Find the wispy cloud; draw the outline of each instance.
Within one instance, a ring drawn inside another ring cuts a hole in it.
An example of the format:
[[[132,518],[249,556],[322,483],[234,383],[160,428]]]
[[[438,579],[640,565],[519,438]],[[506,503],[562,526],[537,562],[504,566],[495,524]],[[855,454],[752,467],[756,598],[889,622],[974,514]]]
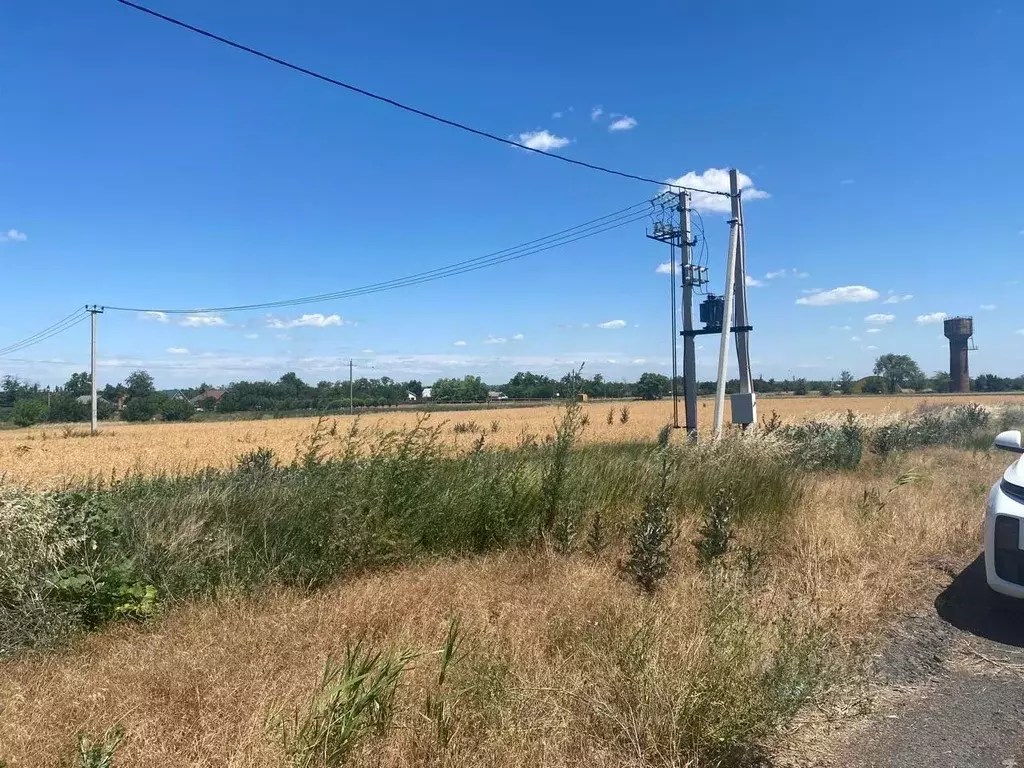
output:
[[[848,179],[844,179],[839,183],[842,185],[851,185],[855,184],[855,180],[851,178],[846,178]]]
[[[496,337],[490,334],[484,341],[483,343],[488,344],[503,344],[507,343],[508,339],[504,337]]]
[[[27,240],[27,235],[23,232],[12,228],[4,232],[0,231],[0,243],[7,242],[23,242]]]
[[[223,327],[228,325],[227,321],[221,316],[214,314],[195,314],[193,315],[186,315],[178,324],[183,327],[201,328],[216,327]]]
[[[516,333],[516,334],[512,336],[512,340],[516,341],[520,341],[524,339],[525,337],[523,333]]]
[[[890,290],[887,297],[883,303],[886,304],[895,304],[905,302],[913,299],[913,294],[897,294]]]
[[[861,341],[860,337],[856,336],[853,336],[850,338],[851,342],[857,342]]]
[[[992,311],[998,308],[993,304],[981,304],[980,309],[984,311]]]
[[[843,286],[805,296],[796,300],[797,304],[812,306],[826,306],[845,303],[858,303],[876,300],[879,296],[878,292],[865,286],[857,285]]]
[[[745,285],[748,287],[760,287],[765,286],[763,282],[754,278],[749,275],[745,275]]]
[[[608,125],[608,130],[612,132],[629,131],[636,127],[638,123],[636,119],[631,116],[625,115],[616,115],[612,115],[613,121]]]
[[[876,313],[867,315],[864,319],[865,322],[874,325],[883,325],[891,323],[896,319],[896,315],[890,314]]]
[[[463,347],[467,346],[467,342],[463,340],[458,340],[453,343],[453,346],[462,347]]]
[[[243,335],[245,339],[254,340],[259,338],[259,334],[257,333],[247,333]]]
[[[670,262],[666,262],[659,264],[655,270],[657,274],[671,274],[671,268],[672,266]]]
[[[592,121],[596,121],[600,120],[604,113],[603,108],[599,105],[592,108],[590,113]]]
[[[917,316],[914,321],[920,324],[933,324],[942,322],[949,316],[944,312],[934,312]]]
[[[791,276],[799,279],[806,278],[810,276],[807,272],[798,270],[794,268],[788,270],[784,268],[779,270],[771,271],[765,274],[765,279],[771,280]]]
[[[535,131],[520,133],[518,141],[521,145],[531,149],[547,152],[565,147],[572,141],[568,138],[553,134],[545,129]]]
[[[556,111],[552,113],[552,118],[555,119],[559,119],[563,116],[563,112],[559,111]]]
[[[291,319],[268,317],[266,323],[267,327],[277,329],[290,329],[300,327],[314,327],[318,328],[335,327],[355,324],[351,321],[343,320],[338,314],[326,315],[319,313],[304,314],[299,317]]]
[[[168,323],[168,317],[166,313],[158,311],[147,311],[139,314],[139,319],[154,321],[162,323]]]
[[[882,329],[877,327],[872,327],[874,328],[869,328],[867,329],[867,333],[879,333],[883,330]]]
[[[166,353],[174,355],[188,355],[190,351],[186,348],[180,347],[171,347],[166,349]]]
[[[779,269],[781,270],[770,271],[765,274],[765,279],[769,280],[787,276],[787,269]]]
[[[670,189],[672,185],[708,190],[710,192],[728,193],[730,189],[728,169],[710,168],[701,173],[691,171],[679,177],[667,179],[665,190]],[[692,192],[691,203],[695,209],[706,212],[727,213],[732,209],[729,197],[718,194],[710,194],[706,192]],[[751,178],[741,172],[738,176],[739,187],[743,192],[743,198],[747,201],[771,197],[768,193],[755,187]]]
[[[627,324],[625,320],[617,319],[596,324],[598,328],[607,329],[620,329],[626,327]]]

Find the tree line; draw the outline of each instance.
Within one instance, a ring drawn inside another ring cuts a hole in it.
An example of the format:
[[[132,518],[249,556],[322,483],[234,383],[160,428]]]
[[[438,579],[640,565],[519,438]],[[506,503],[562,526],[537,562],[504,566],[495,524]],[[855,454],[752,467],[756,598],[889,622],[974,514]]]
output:
[[[101,420],[118,416],[128,421],[188,420],[199,406],[220,412],[278,412],[312,410],[340,410],[348,408],[391,406],[424,400],[424,383],[418,380],[399,381],[387,377],[306,383],[293,371],[274,381],[241,381],[228,384],[221,397],[204,400],[202,395],[213,390],[207,383],[169,393],[156,390],[151,374],[139,369],[117,384],[108,384],[100,390],[97,407]],[[655,399],[671,395],[672,379],[660,373],[645,372],[634,382],[606,380],[600,373],[587,378],[576,372],[557,378],[527,371],[519,372],[503,384],[487,384],[478,376],[437,379],[430,389],[430,402],[483,402],[497,394],[510,399],[555,399],[576,391],[592,398],[626,398]],[[886,354],[876,358],[872,375],[857,380],[848,370],[834,378],[813,380],[798,377],[754,379],[754,390],[759,393],[880,394],[907,391],[949,392],[949,374],[941,370],[928,377],[909,355]],[[7,375],[0,382],[0,418],[22,426],[43,422],[65,423],[90,419],[90,379],[87,372],[73,373],[64,385],[50,389]],[[1008,377],[983,373],[972,380],[972,391],[983,392],[1024,391],[1024,376]],[[717,385],[712,381],[698,382],[698,395],[713,395]],[[726,383],[727,394],[739,391],[739,381],[733,378]],[[684,387],[680,377],[675,382],[681,396]]]

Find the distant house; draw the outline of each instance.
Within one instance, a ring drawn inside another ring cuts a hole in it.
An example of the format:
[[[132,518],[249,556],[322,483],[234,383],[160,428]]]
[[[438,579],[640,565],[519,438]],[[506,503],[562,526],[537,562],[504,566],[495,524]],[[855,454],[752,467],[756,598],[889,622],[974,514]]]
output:
[[[411,391],[407,391],[407,400],[410,401],[415,401],[418,399],[416,395],[412,392]]]
[[[495,391],[491,390],[493,391],[488,391],[487,396],[488,400],[507,400],[508,398],[505,394],[499,391]]]
[[[422,399],[432,399],[433,395],[432,394],[432,387],[424,387],[422,391]]]
[[[180,390],[174,389],[162,390],[159,393],[172,400],[185,401],[189,401],[190,399],[185,393]]]
[[[193,397],[190,401],[195,407],[202,408],[216,406],[222,399],[226,391],[225,389],[209,389]]]

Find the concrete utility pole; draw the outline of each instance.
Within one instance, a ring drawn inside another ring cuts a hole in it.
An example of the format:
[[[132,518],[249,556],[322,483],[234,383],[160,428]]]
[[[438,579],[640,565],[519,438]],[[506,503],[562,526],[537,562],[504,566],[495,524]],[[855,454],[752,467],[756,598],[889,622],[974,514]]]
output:
[[[676,267],[675,244],[670,239],[670,298],[672,346],[671,350],[672,370],[671,390],[673,410],[673,427],[677,430],[680,426],[679,422],[677,385],[678,373],[677,357],[678,343],[677,318],[678,308],[676,298]]]
[[[736,268],[738,245],[738,223],[734,218],[731,223],[726,274],[726,284],[723,298],[724,302],[718,366],[718,373],[715,404],[713,434],[715,439],[721,439],[724,417],[724,411],[728,356],[729,336],[731,331],[734,300],[734,291],[736,280]]]
[[[91,425],[90,434],[95,435],[98,429],[97,406],[97,376],[96,372],[97,342],[97,315],[103,312],[103,308],[93,305],[91,307],[87,306],[86,309],[91,315]]]
[[[730,169],[730,178],[732,213],[738,233],[735,284],[735,336],[738,362],[739,382],[739,397],[733,397],[733,423],[756,424],[756,402],[753,391],[749,346],[749,320],[747,304],[745,245],[741,194],[737,169]]]
[[[349,373],[350,395],[350,414],[354,412],[354,391],[353,368],[354,363],[350,357],[349,366]]]
[[[692,310],[694,279],[692,272],[692,246],[690,230],[690,192],[684,191],[679,194],[679,209],[681,225],[682,276],[683,282],[683,370],[685,423],[689,439],[695,439],[697,434],[697,389],[695,359],[695,341],[693,333],[693,314]]]

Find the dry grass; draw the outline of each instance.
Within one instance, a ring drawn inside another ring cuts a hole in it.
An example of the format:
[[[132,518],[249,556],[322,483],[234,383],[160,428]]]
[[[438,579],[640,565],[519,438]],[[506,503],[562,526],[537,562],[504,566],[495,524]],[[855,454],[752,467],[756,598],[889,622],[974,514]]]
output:
[[[546,552],[493,556],[407,568],[364,578],[314,594],[281,592],[256,600],[223,601],[184,608],[150,626],[117,626],[81,640],[60,656],[24,657],[0,667],[0,754],[12,766],[52,766],[81,729],[96,734],[119,722],[128,731],[117,766],[284,766],[279,740],[266,728],[269,716],[305,701],[327,657],[360,637],[383,649],[437,650],[451,616],[463,618],[468,654],[458,662],[452,690],[454,735],[446,748],[438,744],[435,724],[424,714],[423,700],[435,687],[437,657],[422,656],[399,690],[395,727],[364,745],[354,758],[354,765],[595,766],[684,765],[690,757],[676,714],[714,674],[707,580],[692,564],[691,530],[685,529],[675,548],[676,572],[654,600],[640,597],[617,577],[613,558],[558,557]],[[853,473],[814,475],[802,505],[774,538],[749,535],[747,543],[762,550],[767,562],[751,576],[751,615],[767,627],[788,611],[802,626],[825,625],[835,632],[834,659],[869,635],[928,580],[929,560],[939,555],[963,559],[976,551],[985,489],[1006,464],[1003,456],[933,449],[882,462],[869,462]],[[633,658],[638,638],[646,638],[643,659]],[[254,431],[279,425],[229,425]],[[916,480],[898,486],[909,471]]]
[[[228,466],[239,454],[260,447],[272,447],[282,458],[291,459],[298,444],[310,434],[314,418],[294,418],[273,420],[176,424],[104,424],[101,439],[66,439],[60,426],[0,431],[0,467],[8,480],[41,488],[52,487],[68,480],[130,472],[188,472],[199,468]],[[761,398],[759,408],[762,417],[776,411],[784,421],[797,421],[812,417],[844,414],[848,408],[863,416],[887,418],[928,403],[952,404],[977,400],[990,404],[1006,402],[1024,403],[1024,395],[964,396],[933,395],[888,397],[797,397]],[[459,447],[467,447],[485,431],[487,446],[512,446],[526,434],[540,440],[552,434],[559,411],[555,406],[441,413],[430,416],[433,423],[446,422],[446,439]],[[671,418],[671,402],[665,401],[630,403],[630,419],[625,425],[618,420],[618,407],[612,424],[605,423],[609,404],[593,403],[584,407],[589,420],[582,442],[624,442],[651,439]],[[363,428],[401,429],[412,426],[420,414],[405,411],[362,417]],[[700,404],[700,417],[707,426],[713,411],[713,402],[704,398]],[[335,419],[341,433],[349,428],[352,417],[340,416]],[[457,434],[454,425],[473,423],[478,428]],[[499,431],[493,431],[492,422],[497,422]]]

